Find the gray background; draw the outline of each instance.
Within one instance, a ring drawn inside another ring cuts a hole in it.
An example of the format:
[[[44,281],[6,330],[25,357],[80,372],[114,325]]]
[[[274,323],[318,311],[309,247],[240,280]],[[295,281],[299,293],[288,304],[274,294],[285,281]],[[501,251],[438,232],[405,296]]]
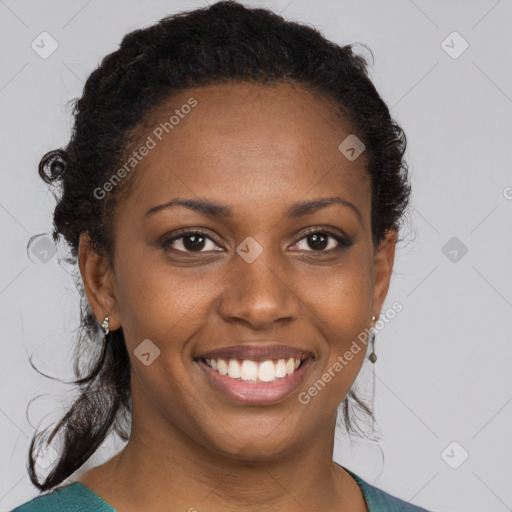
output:
[[[512,251],[512,58],[512,1],[384,1],[272,0],[245,4],[266,6],[293,20],[310,23],[339,44],[362,42],[374,52],[375,63],[364,46],[355,48],[369,59],[371,78],[408,136],[407,154],[413,186],[413,205],[404,235],[407,240],[398,247],[395,272],[383,312],[398,300],[404,309],[378,333],[376,342],[375,405],[381,441],[348,440],[339,432],[333,458],[384,490],[434,511],[512,511],[511,461],[512,379],[511,375]],[[78,298],[71,279],[53,256],[46,263],[25,250],[31,235],[50,231],[53,198],[37,175],[37,164],[43,153],[67,143],[72,122],[65,103],[81,94],[84,80],[104,56],[117,48],[124,34],[175,12],[207,4],[199,1],[43,1],[0,0],[0,103],[1,113],[0,262],[1,357],[0,362],[0,511],[7,511],[38,494],[26,474],[27,449],[35,426],[49,426],[63,415],[73,398],[72,388],[38,375],[27,361],[31,354],[38,369],[64,380],[73,378],[70,360],[78,314]],[[58,49],[45,60],[30,45],[45,30],[58,42]],[[99,464],[121,447],[108,442],[83,469]],[[372,387],[372,371],[365,365],[357,382],[368,397]],[[42,395],[31,406],[26,416],[27,402],[36,395]],[[464,41],[470,46],[459,56]]]

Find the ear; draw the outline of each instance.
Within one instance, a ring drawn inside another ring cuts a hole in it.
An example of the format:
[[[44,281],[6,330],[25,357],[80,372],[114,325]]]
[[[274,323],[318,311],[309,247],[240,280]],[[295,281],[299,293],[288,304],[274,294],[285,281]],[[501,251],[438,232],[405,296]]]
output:
[[[372,314],[379,318],[382,306],[388,291],[393,267],[395,254],[395,248],[398,236],[397,230],[392,229],[388,229],[375,254],[374,267],[374,283],[372,307]]]
[[[118,304],[115,289],[112,268],[107,258],[96,253],[93,249],[88,232],[82,232],[79,241],[79,253],[78,258],[79,268],[87,297],[90,305],[100,325],[107,316],[109,319],[109,328],[113,331],[120,327],[120,322],[118,310]]]

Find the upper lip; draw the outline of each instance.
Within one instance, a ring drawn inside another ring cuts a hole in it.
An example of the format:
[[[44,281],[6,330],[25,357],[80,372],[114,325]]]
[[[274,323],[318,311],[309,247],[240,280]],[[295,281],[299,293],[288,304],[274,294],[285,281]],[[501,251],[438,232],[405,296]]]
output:
[[[216,348],[200,354],[197,358],[210,359],[248,359],[261,361],[271,359],[286,359],[290,358],[299,359],[305,359],[313,356],[312,352],[308,350],[281,344],[268,343],[266,344],[243,344]]]

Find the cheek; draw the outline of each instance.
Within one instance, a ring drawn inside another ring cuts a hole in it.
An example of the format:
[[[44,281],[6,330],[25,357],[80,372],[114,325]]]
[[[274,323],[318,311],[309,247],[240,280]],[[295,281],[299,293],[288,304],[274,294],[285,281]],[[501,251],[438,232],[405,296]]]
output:
[[[204,319],[204,304],[208,303],[208,296],[212,293],[213,285],[207,278],[208,274],[199,268],[195,270],[172,267],[156,258],[138,257],[136,251],[127,256],[116,266],[119,312],[127,345],[132,351],[145,339],[150,339],[163,352],[181,352],[183,343],[192,336]],[[177,358],[169,358],[175,362]]]
[[[371,260],[361,251],[355,251],[340,265],[334,266],[303,273],[301,279],[301,288],[308,303],[308,307],[320,318],[325,322],[326,326],[334,328],[333,336],[340,335],[344,336],[355,326],[365,325],[369,317],[373,287]]]
[[[129,356],[132,362],[132,370],[136,378],[132,381],[140,387],[133,388],[133,395],[141,401],[143,396],[150,396],[153,404],[171,418],[179,410],[185,410],[193,405],[187,403],[190,386],[190,378],[184,360],[184,348],[187,342],[199,328],[198,304],[205,292],[200,293],[204,286],[179,276],[174,271],[161,264],[138,262],[134,257],[129,264],[119,265],[119,312]],[[139,403],[139,409],[145,411],[146,404]],[[143,358],[145,353],[150,353],[145,364]],[[174,397],[172,401],[168,401],[170,396]]]
[[[306,304],[314,322],[326,341],[320,359],[324,361],[321,371],[338,375],[333,380],[337,383],[338,391],[346,392],[359,372],[364,359],[369,338],[369,320],[371,316],[371,306],[373,287],[371,260],[366,256],[354,253],[353,257],[347,260],[344,265],[326,270],[326,274],[304,277],[302,287],[308,290]]]

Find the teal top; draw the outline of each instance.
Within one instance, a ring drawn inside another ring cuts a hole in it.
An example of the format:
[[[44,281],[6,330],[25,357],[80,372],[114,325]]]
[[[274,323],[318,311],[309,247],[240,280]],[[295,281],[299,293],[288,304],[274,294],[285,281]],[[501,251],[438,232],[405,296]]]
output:
[[[75,482],[56,489],[47,494],[38,496],[12,510],[11,512],[117,512],[114,508],[88,487],[80,482]],[[429,512],[426,510],[395,497],[368,483],[346,468],[341,466],[354,478],[362,490],[369,512]]]

